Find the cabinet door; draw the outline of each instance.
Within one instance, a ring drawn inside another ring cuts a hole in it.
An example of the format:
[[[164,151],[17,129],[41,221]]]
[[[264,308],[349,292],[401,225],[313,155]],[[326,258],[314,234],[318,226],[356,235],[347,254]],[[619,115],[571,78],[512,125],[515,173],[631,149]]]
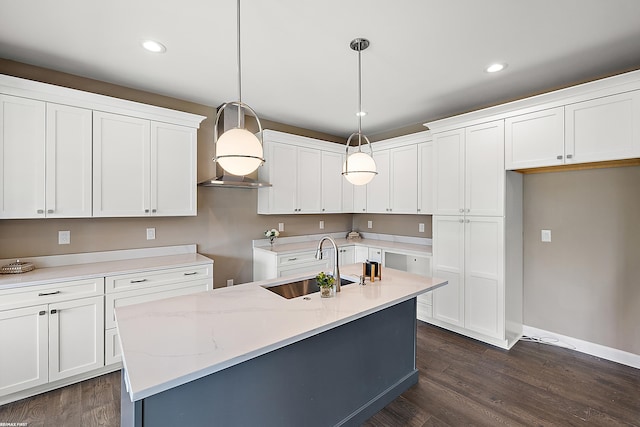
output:
[[[563,164],[564,154],[564,106],[552,109],[544,110],[505,119],[505,169],[511,170]]]
[[[367,247],[363,246],[355,246],[354,261],[356,263],[362,263],[366,262],[369,256],[369,250]]]
[[[366,185],[366,208],[368,213],[388,213],[390,208],[390,154],[389,150],[380,150],[373,153],[373,157],[375,161],[378,174]]]
[[[46,117],[46,217],[66,218],[77,217],[90,217],[92,213],[92,111],[87,109],[48,103]]]
[[[321,213],[322,163],[321,158],[321,151],[317,149],[304,148],[298,147],[297,203],[298,213]]]
[[[353,202],[354,208],[353,213],[360,213],[367,212],[367,189],[368,185],[355,185],[348,183],[353,189]]]
[[[100,112],[94,112],[93,119],[93,169],[94,173],[93,194],[93,216],[104,217],[145,216],[150,215],[150,121],[126,116]]]
[[[339,248],[339,261],[340,265],[345,265],[354,264],[355,262],[355,248],[352,246],[347,246],[349,247],[345,247]]]
[[[48,379],[47,363],[48,357],[48,321],[46,304],[30,307],[0,312],[0,342],[3,348],[0,352],[0,395],[6,395],[46,383]]]
[[[368,249],[368,260],[371,261],[375,262],[382,263],[382,251],[380,248],[370,247]]]
[[[295,212],[296,207],[297,165],[297,152],[295,146],[284,144],[273,143],[270,147],[269,169],[272,187],[268,190],[270,193],[269,213],[277,213],[290,214]]]
[[[104,366],[104,304],[103,297],[94,297],[57,303],[49,305],[49,381],[53,381],[68,377],[99,368]]]
[[[182,126],[153,122],[151,128],[151,211],[153,215],[168,216],[182,216],[197,215],[196,188],[196,167],[197,163],[196,154],[197,138],[196,129]]]
[[[448,284],[433,291],[433,318],[458,326],[464,326],[464,221],[462,216],[433,216],[433,276],[446,279]]]
[[[44,217],[45,209],[45,102],[38,101],[5,95],[0,95],[0,177],[0,218],[35,218]]]
[[[390,164],[391,170],[389,199],[390,197],[390,212],[405,214],[416,214],[418,209],[417,205],[418,197],[418,149],[416,144],[407,146],[396,148],[390,150]]]
[[[566,163],[577,163],[613,160],[640,157],[640,91],[635,91],[565,106],[566,132]]]
[[[434,136],[434,184],[433,188],[434,196],[434,214],[439,215],[457,215],[461,214],[464,208],[464,143],[465,133],[464,129],[440,133]]]
[[[477,218],[469,218],[465,224],[465,264],[464,275],[465,327],[470,330],[499,339],[504,339],[504,262],[503,219],[496,217],[481,217]]]
[[[466,128],[465,143],[465,211],[466,215],[483,216],[504,216],[505,173],[504,164],[504,122],[500,120]]]
[[[321,209],[322,213],[341,213],[343,197],[342,193],[343,181],[345,181],[341,174],[342,170],[342,154],[324,151],[321,154],[321,190],[322,194],[321,199]]]
[[[433,214],[433,142],[426,142],[418,144],[418,201],[417,212],[420,214]]]

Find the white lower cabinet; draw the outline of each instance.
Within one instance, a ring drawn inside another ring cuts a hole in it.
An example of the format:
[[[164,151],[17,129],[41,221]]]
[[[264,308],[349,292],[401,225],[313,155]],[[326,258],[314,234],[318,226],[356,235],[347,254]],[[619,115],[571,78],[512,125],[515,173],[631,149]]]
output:
[[[163,269],[141,273],[128,274],[109,276],[105,279],[106,292],[105,299],[105,332],[104,337],[105,359],[105,365],[110,365],[121,361],[121,357],[114,313],[114,308],[199,292],[213,289],[213,264],[194,266]]]
[[[104,301],[102,296],[62,302],[50,305],[49,314],[49,381],[55,381],[100,368],[104,366]]]
[[[347,265],[355,263],[355,247],[353,246],[347,246],[339,248],[339,265]]]
[[[505,275],[505,218],[499,217],[435,216],[433,220],[434,261],[433,268],[433,276],[448,280],[448,284],[433,291],[433,318],[431,322],[454,330],[502,347],[509,347],[513,344],[512,335],[505,326],[506,299]],[[518,280],[514,280],[514,287],[519,288]]]
[[[384,267],[396,269],[425,277],[431,277],[432,259],[430,256],[420,256],[403,252],[399,252],[384,250]],[[432,291],[421,294],[417,298],[417,317],[419,320],[428,321],[432,316],[433,311],[432,306]]]
[[[0,352],[0,397],[90,371],[104,366],[104,304],[103,296],[104,288],[104,279],[100,278],[21,288],[6,289],[0,292],[0,341],[7,350]]]

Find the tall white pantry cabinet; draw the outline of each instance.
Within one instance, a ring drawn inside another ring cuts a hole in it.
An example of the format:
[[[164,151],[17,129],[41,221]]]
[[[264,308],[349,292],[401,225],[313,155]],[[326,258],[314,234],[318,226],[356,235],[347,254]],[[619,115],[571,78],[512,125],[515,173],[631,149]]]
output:
[[[433,276],[448,279],[448,285],[433,291],[433,316],[422,320],[504,348],[510,348],[522,334],[522,178],[518,173],[504,171],[504,119],[490,122],[440,130],[436,124],[429,124],[433,132]],[[506,239],[508,228],[510,238]]]

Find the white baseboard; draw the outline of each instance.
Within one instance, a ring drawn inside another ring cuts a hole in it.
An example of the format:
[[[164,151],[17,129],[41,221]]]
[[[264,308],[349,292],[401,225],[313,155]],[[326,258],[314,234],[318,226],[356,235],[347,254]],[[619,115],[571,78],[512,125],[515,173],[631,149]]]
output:
[[[523,326],[523,335],[526,337],[533,337],[554,340],[560,346],[568,348],[597,357],[640,369],[640,355],[578,339],[547,331],[524,325]]]

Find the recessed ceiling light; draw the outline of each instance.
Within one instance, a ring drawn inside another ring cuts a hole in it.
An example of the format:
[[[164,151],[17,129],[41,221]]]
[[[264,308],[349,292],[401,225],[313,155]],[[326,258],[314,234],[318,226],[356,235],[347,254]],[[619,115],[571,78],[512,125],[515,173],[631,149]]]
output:
[[[141,42],[141,43],[144,49],[151,52],[156,53],[162,53],[166,52],[166,47],[162,44],[156,41],[152,40],[145,40]]]
[[[356,116],[361,117],[366,116],[367,114],[367,112],[363,111],[359,111],[361,112],[356,112]]]
[[[489,73],[493,73],[498,72],[504,70],[507,66],[507,64],[505,63],[494,63],[485,68],[485,71]]]

